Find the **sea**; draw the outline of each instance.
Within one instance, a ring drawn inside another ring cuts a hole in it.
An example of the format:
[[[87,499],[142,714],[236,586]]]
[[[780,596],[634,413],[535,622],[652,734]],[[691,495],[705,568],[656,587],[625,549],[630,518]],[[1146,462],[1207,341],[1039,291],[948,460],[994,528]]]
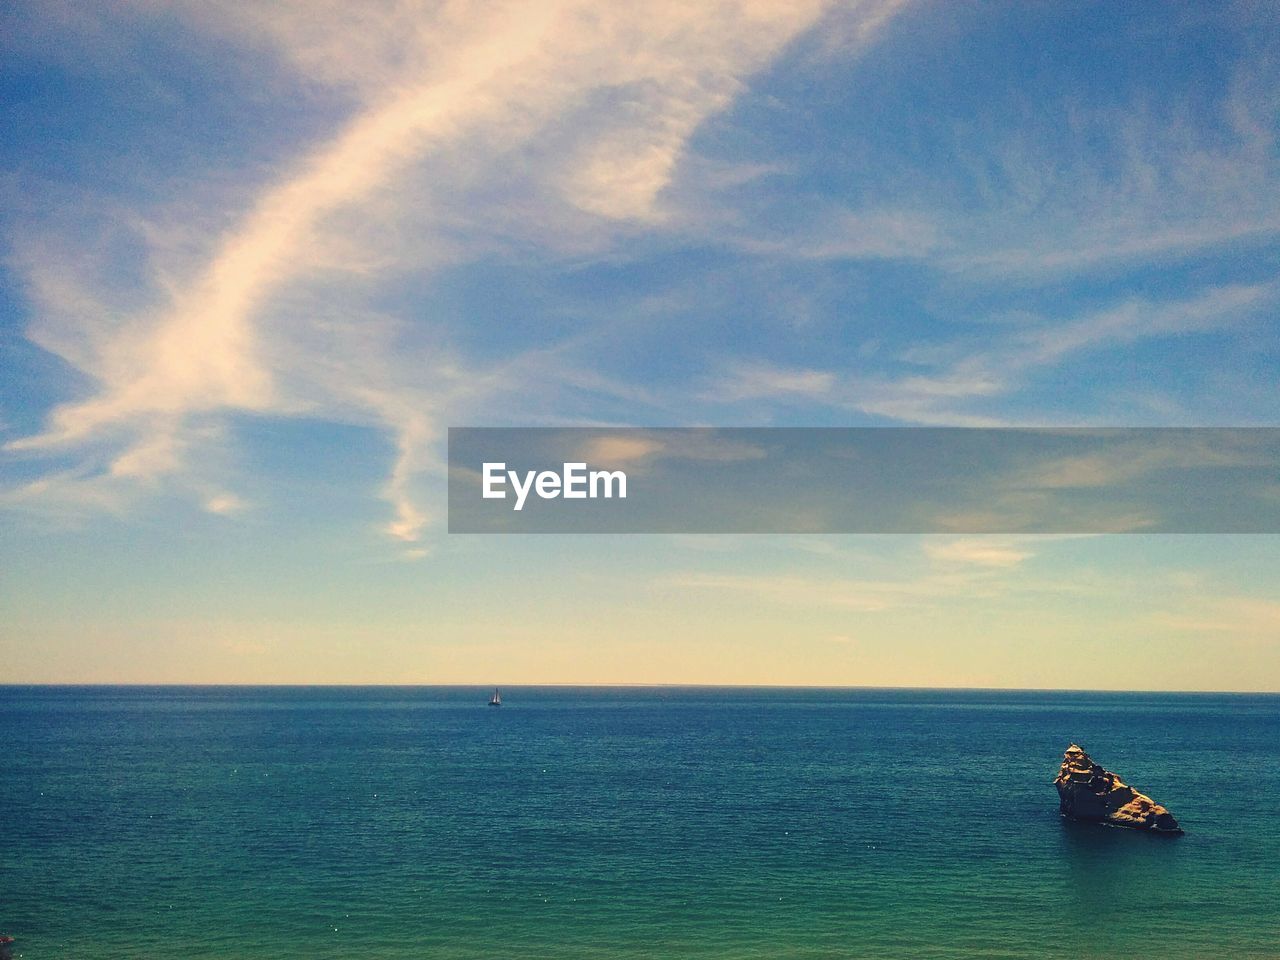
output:
[[[869,689],[502,687],[502,707],[487,706],[492,687],[9,687],[0,687],[0,933],[14,936],[13,956],[35,960],[401,958],[753,958],[1280,958],[1280,695]],[[1064,821],[1052,781],[1071,742],[1174,813],[1187,833],[1169,837]]]

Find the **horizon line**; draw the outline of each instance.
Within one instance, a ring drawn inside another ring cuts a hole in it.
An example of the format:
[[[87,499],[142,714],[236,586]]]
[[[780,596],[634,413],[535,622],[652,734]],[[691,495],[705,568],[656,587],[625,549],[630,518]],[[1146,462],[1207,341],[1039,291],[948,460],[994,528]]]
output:
[[[665,689],[750,690],[910,691],[955,692],[1171,694],[1250,696],[1280,696],[1280,690],[1228,690],[1206,689],[1038,687],[882,685],[858,684],[780,684],[645,682],[493,682],[336,682],[198,682],[176,681],[24,681],[20,682],[0,682],[0,689],[29,688],[196,688],[219,689],[359,689],[502,688],[516,689],[545,687],[585,689]]]

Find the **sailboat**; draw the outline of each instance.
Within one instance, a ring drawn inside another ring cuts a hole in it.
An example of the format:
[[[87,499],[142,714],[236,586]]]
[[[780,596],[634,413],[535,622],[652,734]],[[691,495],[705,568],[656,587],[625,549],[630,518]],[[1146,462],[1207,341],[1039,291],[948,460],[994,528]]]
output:
[[[488,702],[489,707],[500,707],[502,704],[501,698],[499,690],[495,688],[494,692]]]

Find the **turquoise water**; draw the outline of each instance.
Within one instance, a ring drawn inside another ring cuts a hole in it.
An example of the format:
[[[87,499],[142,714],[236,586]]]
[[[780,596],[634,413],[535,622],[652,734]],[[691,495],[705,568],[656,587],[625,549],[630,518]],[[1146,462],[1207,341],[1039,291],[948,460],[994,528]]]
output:
[[[0,797],[0,931],[14,935],[23,958],[482,958],[751,958],[1280,957],[1280,696],[1255,696],[848,690],[504,688],[502,709],[486,708],[487,688],[0,688],[0,738],[6,779]],[[1052,783],[1064,747],[1072,741],[1172,810],[1188,832],[1177,839],[1063,822]]]

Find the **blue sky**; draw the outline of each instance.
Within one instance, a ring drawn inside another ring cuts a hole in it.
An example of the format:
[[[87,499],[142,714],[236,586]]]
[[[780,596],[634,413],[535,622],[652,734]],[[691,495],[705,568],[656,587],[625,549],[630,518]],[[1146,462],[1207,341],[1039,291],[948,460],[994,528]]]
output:
[[[0,511],[0,673],[19,680],[787,682],[1280,689],[1280,556],[1269,538],[449,538],[444,532],[443,432],[450,425],[1277,425],[1280,161],[1276,148],[1280,27],[1269,4],[769,3],[536,3],[125,2],[106,9],[48,0],[7,5],[0,34],[0,225]]]

